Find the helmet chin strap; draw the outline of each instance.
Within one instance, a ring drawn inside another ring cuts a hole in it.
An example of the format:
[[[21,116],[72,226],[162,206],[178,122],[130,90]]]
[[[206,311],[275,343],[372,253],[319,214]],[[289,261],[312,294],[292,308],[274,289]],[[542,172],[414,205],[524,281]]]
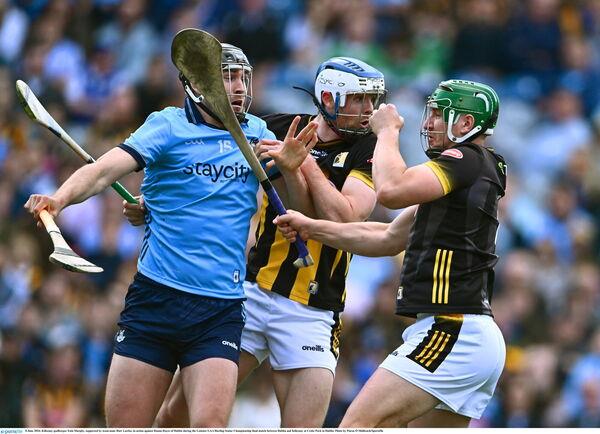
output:
[[[188,97],[212,118],[222,123],[221,119],[211,110],[208,107],[204,102],[204,97],[201,95],[197,95],[191,87],[189,80],[182,75],[180,75],[180,79],[184,87],[184,91]],[[247,121],[244,113],[235,113],[235,114],[240,123]]]
[[[468,139],[478,134],[483,128],[479,125],[474,128],[465,135],[461,137],[455,136],[452,132],[452,127],[455,122],[454,118],[456,113],[452,108],[449,112],[447,127],[447,135],[450,140],[455,143],[462,143]]]
[[[347,137],[352,135],[346,134],[338,129],[334,122],[333,122],[337,117],[329,114],[318,100],[314,94],[310,91],[301,87],[293,86],[293,89],[300,90],[306,92],[311,98],[318,110],[325,120],[328,126],[340,137]],[[339,94],[336,98],[336,112],[339,107]]]

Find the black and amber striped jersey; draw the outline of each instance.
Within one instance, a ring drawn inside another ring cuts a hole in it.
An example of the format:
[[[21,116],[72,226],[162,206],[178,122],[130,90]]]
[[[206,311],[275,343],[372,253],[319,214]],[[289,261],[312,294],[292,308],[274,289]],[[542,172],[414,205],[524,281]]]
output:
[[[499,199],[504,195],[506,183],[506,165],[504,159],[489,148],[467,143],[458,145],[446,150],[437,158],[426,163],[434,172],[442,185],[445,195],[433,201],[419,205],[412,227],[405,255],[397,303],[396,313],[408,316],[415,316],[419,313],[471,313],[492,315],[490,301],[492,296],[494,277],[493,268],[497,261],[495,253],[495,239],[498,227],[497,210]]]
[[[298,269],[292,263],[297,257],[297,251],[281,234],[272,222],[276,215],[265,194],[260,211],[260,219],[256,232],[256,242],[249,252],[246,280],[257,283],[263,289],[270,290],[303,304],[336,312],[343,311],[345,298],[345,281],[351,257],[351,254],[321,244],[313,240],[307,241],[307,247],[314,260],[314,266]],[[310,151],[331,183],[340,191],[348,177],[355,177],[373,188],[372,173],[372,160],[376,139],[372,133],[352,140],[338,140],[325,143],[319,143]],[[292,121],[296,115],[286,114],[276,114],[263,117],[268,127],[278,139],[283,140]],[[301,121],[298,127],[298,132],[311,121],[314,116],[301,114]]]

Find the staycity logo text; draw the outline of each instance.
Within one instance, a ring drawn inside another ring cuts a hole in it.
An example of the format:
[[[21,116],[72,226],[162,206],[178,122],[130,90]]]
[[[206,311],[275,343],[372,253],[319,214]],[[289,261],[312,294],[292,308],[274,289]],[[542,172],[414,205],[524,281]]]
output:
[[[182,172],[186,175],[193,175],[207,177],[214,183],[232,181],[241,181],[245,184],[252,170],[249,167],[242,165],[237,162],[233,165],[219,165],[208,163],[197,162],[189,165],[182,169]]]

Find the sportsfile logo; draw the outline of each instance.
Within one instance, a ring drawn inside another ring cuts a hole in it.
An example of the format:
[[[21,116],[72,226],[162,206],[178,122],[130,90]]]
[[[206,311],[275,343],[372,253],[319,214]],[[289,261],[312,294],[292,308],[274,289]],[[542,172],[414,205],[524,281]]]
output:
[[[237,162],[233,165],[218,165],[214,164],[198,162],[187,166],[182,170],[185,175],[190,175],[203,176],[209,178],[213,183],[233,181],[240,181],[245,184],[252,170],[249,167],[241,165]]]
[[[301,350],[306,351],[325,352],[325,350],[323,346],[319,345],[312,346],[304,345]]]

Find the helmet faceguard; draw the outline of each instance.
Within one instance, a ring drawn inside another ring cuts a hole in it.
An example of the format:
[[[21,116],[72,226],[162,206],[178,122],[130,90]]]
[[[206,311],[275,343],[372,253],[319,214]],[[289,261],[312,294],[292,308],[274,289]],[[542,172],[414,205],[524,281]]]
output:
[[[360,136],[368,134],[372,131],[367,122],[373,109],[377,108],[385,99],[386,93],[383,73],[358,59],[346,57],[334,57],[321,64],[317,72],[315,83],[315,103],[320,112],[333,130],[341,136]],[[360,102],[360,109],[357,114],[344,113],[339,109],[348,108],[351,97],[356,103],[357,97]],[[328,111],[323,102],[324,92],[332,95],[334,106],[332,112]]]
[[[422,120],[421,141],[427,155],[431,158],[439,155],[444,149],[431,147],[428,139],[434,135],[445,135],[452,143],[462,143],[482,135],[492,135],[497,121],[499,110],[499,100],[497,94],[490,86],[480,83],[462,80],[448,80],[440,83],[433,93],[429,96],[424,110]],[[459,137],[454,135],[452,128],[459,120],[461,115],[471,115],[474,120],[474,126],[468,133]],[[428,127],[434,110],[439,110],[445,124],[445,130],[435,131]]]
[[[252,100],[252,67],[243,51],[239,48],[227,43],[222,43],[222,58],[221,63],[226,93],[237,117],[240,122],[244,122]],[[180,74],[180,78],[183,84],[186,94],[196,103],[201,105],[203,98],[195,92],[187,78]],[[244,84],[245,88],[244,92],[235,92],[233,82],[239,78]]]

